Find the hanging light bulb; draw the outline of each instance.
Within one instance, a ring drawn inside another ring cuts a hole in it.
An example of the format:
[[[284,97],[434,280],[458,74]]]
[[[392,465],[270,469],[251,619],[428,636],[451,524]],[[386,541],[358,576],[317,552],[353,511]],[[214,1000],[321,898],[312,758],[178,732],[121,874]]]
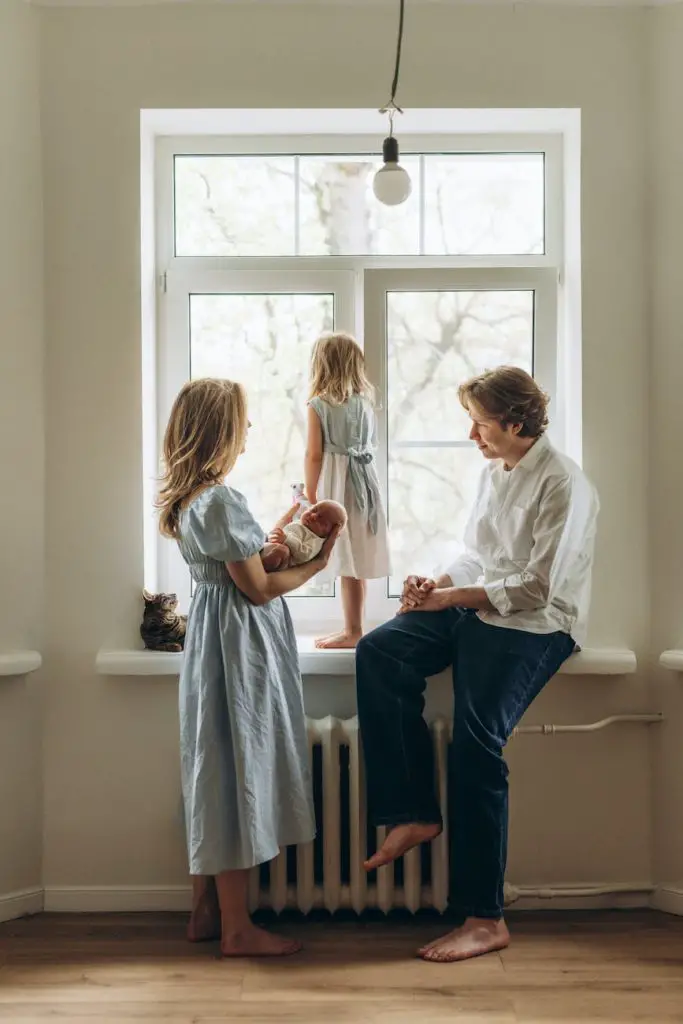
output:
[[[378,200],[388,206],[400,205],[410,196],[412,189],[412,183],[409,175],[399,163],[399,149],[398,142],[393,135],[393,113],[392,111],[390,135],[383,141],[383,166],[376,173],[373,182],[373,191]]]
[[[400,205],[408,198],[412,190],[410,175],[399,165],[399,145],[393,133],[393,120],[396,113],[403,113],[394,101],[398,85],[403,33],[405,0],[400,0],[399,27],[395,69],[389,103],[380,112],[389,115],[390,131],[383,143],[383,165],[373,179],[373,191],[378,200],[388,206]]]

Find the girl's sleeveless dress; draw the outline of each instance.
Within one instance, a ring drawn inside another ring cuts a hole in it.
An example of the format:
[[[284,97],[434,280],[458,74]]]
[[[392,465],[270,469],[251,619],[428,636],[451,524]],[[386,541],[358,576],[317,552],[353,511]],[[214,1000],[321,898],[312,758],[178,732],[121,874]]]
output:
[[[296,640],[288,609],[282,597],[259,607],[252,604],[234,584],[224,563],[244,561],[261,550],[267,538],[250,513],[243,495],[228,486],[214,486],[201,493],[181,514],[179,548],[196,585],[189,614],[179,692],[181,768],[190,875],[214,875],[227,870],[244,869],[273,859],[282,847],[312,841],[315,830],[306,728]]]
[[[323,436],[323,460],[317,493],[318,500],[333,499],[344,505],[348,516],[347,526],[338,539],[326,571],[319,578],[345,576],[361,579],[381,578],[389,575],[390,569],[386,515],[381,496],[374,452],[375,438],[375,415],[371,402],[363,396],[355,395],[342,405],[334,405],[316,396],[310,403],[320,420]]]

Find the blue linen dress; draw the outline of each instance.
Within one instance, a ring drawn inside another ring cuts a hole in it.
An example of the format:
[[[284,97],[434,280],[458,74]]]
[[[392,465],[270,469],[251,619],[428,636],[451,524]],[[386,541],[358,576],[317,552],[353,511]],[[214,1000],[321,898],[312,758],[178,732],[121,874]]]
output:
[[[306,726],[296,640],[289,611],[282,597],[255,607],[235,586],[224,563],[244,561],[261,550],[266,539],[239,492],[227,486],[213,486],[196,497],[181,514],[178,545],[196,586],[189,612],[179,696],[182,782],[190,875],[214,875],[227,870],[245,869],[273,859],[282,847],[312,841],[315,831]]]

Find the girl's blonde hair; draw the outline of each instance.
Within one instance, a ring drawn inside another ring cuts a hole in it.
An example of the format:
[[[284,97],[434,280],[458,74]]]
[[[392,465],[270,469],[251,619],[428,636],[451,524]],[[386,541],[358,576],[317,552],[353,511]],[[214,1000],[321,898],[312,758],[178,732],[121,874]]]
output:
[[[173,538],[178,537],[180,514],[185,504],[206,486],[219,483],[233,467],[245,444],[248,425],[246,392],[241,384],[222,379],[205,378],[187,382],[175,398],[164,437],[163,450],[164,472],[162,476],[156,506],[160,511],[160,530],[163,535]]]
[[[322,335],[316,342],[312,352],[309,398],[320,397],[333,404],[343,404],[353,395],[362,395],[374,402],[374,389],[366,375],[364,353],[353,336],[343,332],[335,332]]]

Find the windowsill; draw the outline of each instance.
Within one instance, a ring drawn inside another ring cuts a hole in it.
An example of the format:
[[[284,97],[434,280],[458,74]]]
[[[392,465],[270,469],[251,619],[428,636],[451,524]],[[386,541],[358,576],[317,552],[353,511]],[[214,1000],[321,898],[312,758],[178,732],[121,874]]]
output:
[[[0,654],[0,677],[15,677],[22,676],[36,671],[42,666],[42,658],[39,652],[30,650],[17,650]]]
[[[183,653],[170,653],[131,649],[107,650],[103,649],[98,652],[95,669],[100,676],[177,676],[180,671]],[[635,653],[627,649],[601,648],[588,648],[571,656],[561,669],[559,674],[586,676],[617,676],[635,673],[637,667]],[[313,646],[313,636],[299,636],[298,643],[301,672],[305,675],[354,676],[354,651],[318,651]],[[683,652],[675,652],[681,654],[681,666],[683,669]]]
[[[672,649],[663,652],[660,657],[659,662],[662,667],[678,672],[683,672],[683,650],[677,649]]]

